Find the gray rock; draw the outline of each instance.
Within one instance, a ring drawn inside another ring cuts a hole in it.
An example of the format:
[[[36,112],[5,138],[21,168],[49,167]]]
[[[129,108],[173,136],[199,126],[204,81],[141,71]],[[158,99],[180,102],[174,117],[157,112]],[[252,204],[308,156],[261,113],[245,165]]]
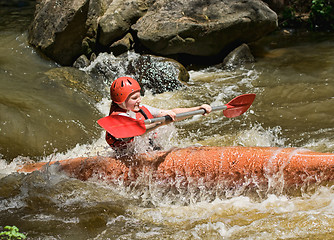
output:
[[[169,58],[162,57],[150,55],[143,55],[136,59],[134,59],[128,67],[128,73],[135,75],[143,90],[150,90],[153,94],[162,93],[167,91],[171,91],[179,89],[184,86],[181,82],[187,82],[189,79],[189,74],[185,68],[181,64],[174,60]]]
[[[134,40],[131,34],[129,33],[128,33],[121,39],[113,43],[110,47],[110,49],[115,56],[121,55],[122,54],[132,49],[133,48]]]
[[[149,90],[154,94],[179,89],[185,85],[181,82],[187,82],[189,79],[189,74],[182,64],[172,59],[150,55],[141,55],[129,52],[118,57],[116,57],[111,54],[104,53],[99,55],[95,61],[91,63],[91,65],[82,69],[96,79],[96,81],[101,82],[108,86],[117,78],[123,76],[128,76],[132,77],[138,81],[142,87],[142,91]]]
[[[89,66],[90,62],[88,58],[84,55],[82,55],[74,62],[73,67],[78,68],[83,68]]]
[[[110,45],[117,55],[129,48],[123,40],[128,33],[137,33],[137,37],[133,35],[135,48],[143,46],[155,55],[189,54],[195,56],[213,56],[222,52],[228,52],[242,43],[248,43],[256,40],[277,28],[277,16],[266,4],[259,0],[249,0],[245,1],[231,0],[126,0],[40,0],[37,4],[34,19],[29,29],[29,43],[37,48],[48,57],[60,64],[71,66],[79,56],[86,55],[90,59],[92,54],[110,50]]]
[[[34,46],[47,56],[62,65],[72,65],[77,58],[83,54],[90,55],[95,46],[98,23],[98,19],[107,9],[112,0],[96,0],[92,1],[88,0],[71,0],[67,1],[63,0],[40,0],[37,4],[34,18],[28,30],[28,40],[30,44]]]
[[[49,57],[62,65],[72,65],[75,60],[81,55],[82,49],[82,41],[85,37],[87,30],[86,22],[88,13],[89,1],[85,0],[77,0],[69,1],[65,4],[63,1],[43,0],[37,4],[34,19],[29,29],[29,43],[39,49]]]
[[[250,50],[247,44],[242,44],[242,45],[238,47],[231,52],[225,57],[223,62],[223,66],[237,66],[241,65],[245,63],[251,63],[255,61],[254,56],[252,55]]]
[[[132,24],[133,24],[141,17],[145,14],[150,4],[151,0],[114,0],[102,17],[99,20],[99,28],[100,32],[99,43],[104,46],[108,46],[112,44],[112,42],[118,40],[124,36],[130,29]]]
[[[233,45],[255,41],[266,34],[274,30],[277,26],[277,15],[265,4],[261,1],[257,0],[240,1],[238,0],[209,0],[205,1],[201,0],[157,0],[145,15],[131,28],[137,32],[141,43],[156,54],[167,55],[182,53],[201,56],[212,56],[217,54]]]

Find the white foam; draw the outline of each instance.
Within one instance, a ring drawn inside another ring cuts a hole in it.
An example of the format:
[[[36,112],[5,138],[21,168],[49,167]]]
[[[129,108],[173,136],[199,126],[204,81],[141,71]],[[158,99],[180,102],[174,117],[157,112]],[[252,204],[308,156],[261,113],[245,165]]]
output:
[[[16,168],[18,167],[18,163],[14,161],[13,161],[10,163],[9,164],[6,160],[0,159],[0,178],[1,178],[13,172],[15,172]]]
[[[270,127],[265,129],[261,125],[257,124],[253,125],[255,126],[251,126],[251,128],[247,130],[244,130],[238,134],[237,139],[236,141],[237,145],[246,146],[251,146],[272,147],[280,147],[284,146],[285,142],[285,139],[280,136],[282,134],[282,130],[279,126],[271,128]]]

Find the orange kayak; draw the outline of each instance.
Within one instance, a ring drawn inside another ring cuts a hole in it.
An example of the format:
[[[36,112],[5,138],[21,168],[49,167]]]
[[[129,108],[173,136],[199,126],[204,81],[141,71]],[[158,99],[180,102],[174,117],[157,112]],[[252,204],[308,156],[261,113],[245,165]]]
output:
[[[83,157],[64,160],[57,162],[60,169],[72,177],[82,180],[93,178],[106,181],[114,182],[121,181],[128,183],[134,181],[140,176],[150,176],[150,180],[154,180],[162,184],[173,184],[177,183],[179,186],[192,185],[200,185],[208,188],[219,185],[222,187],[228,187],[232,188],[246,185],[250,186],[254,185],[259,186],[265,184],[266,186],[278,184],[285,187],[299,186],[303,184],[316,183],[327,183],[334,180],[334,154],[315,152],[303,149],[291,148],[256,147],[188,147],[190,148],[176,149],[166,152],[157,152],[141,155],[131,158],[117,159],[103,156],[89,157]],[[41,161],[40,163],[24,165],[17,171],[24,172],[30,172],[41,169],[46,163]]]

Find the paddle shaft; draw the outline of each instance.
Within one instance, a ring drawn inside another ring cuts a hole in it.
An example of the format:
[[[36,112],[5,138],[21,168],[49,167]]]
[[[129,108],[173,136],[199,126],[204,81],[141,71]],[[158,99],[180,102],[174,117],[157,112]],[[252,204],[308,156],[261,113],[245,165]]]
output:
[[[125,138],[142,135],[148,130],[154,130],[152,129],[160,126],[149,126],[149,124],[158,122],[162,123],[167,121],[172,122],[171,117],[167,115],[162,117],[143,120],[137,120],[126,116],[118,115],[112,115],[105,117],[98,120],[98,124],[102,127],[109,133],[113,136],[117,138]],[[245,112],[251,105],[255,98],[255,94],[244,94],[236,97],[226,104],[221,106],[216,106],[212,107],[212,111],[223,110],[224,117],[231,118],[239,116]],[[200,109],[198,110],[185,112],[177,114],[176,115],[177,120],[187,117],[205,113],[205,109]]]
[[[201,115],[205,113],[206,112],[204,109],[200,109],[198,110],[192,111],[176,114],[176,118],[180,118],[192,116],[201,114]],[[172,121],[171,117],[168,115],[165,116],[156,118],[148,119],[144,120],[144,123],[147,124],[159,122]],[[216,106],[212,107],[212,111],[216,111],[228,109],[226,105],[222,105],[220,106]]]

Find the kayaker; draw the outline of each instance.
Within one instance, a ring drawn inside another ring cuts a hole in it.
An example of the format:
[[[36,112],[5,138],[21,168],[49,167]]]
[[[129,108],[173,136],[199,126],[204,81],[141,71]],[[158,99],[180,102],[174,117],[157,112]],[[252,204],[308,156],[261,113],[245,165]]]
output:
[[[141,88],[138,82],[134,79],[130,77],[120,77],[113,82],[110,88],[111,99],[112,101],[110,109],[109,115],[121,115],[132,118],[138,120],[144,120],[144,119],[160,117],[168,115],[175,121],[176,114],[184,112],[193,111],[201,109],[205,110],[206,114],[211,112],[211,106],[207,104],[204,104],[200,106],[188,108],[177,108],[169,110],[160,109],[150,106],[141,103],[141,97],[140,92]],[[131,142],[135,139],[133,137],[124,139],[116,138],[107,132],[106,133],[106,140],[109,145],[115,150],[126,149]],[[147,132],[151,131],[162,125],[161,123],[154,123],[146,126]]]

